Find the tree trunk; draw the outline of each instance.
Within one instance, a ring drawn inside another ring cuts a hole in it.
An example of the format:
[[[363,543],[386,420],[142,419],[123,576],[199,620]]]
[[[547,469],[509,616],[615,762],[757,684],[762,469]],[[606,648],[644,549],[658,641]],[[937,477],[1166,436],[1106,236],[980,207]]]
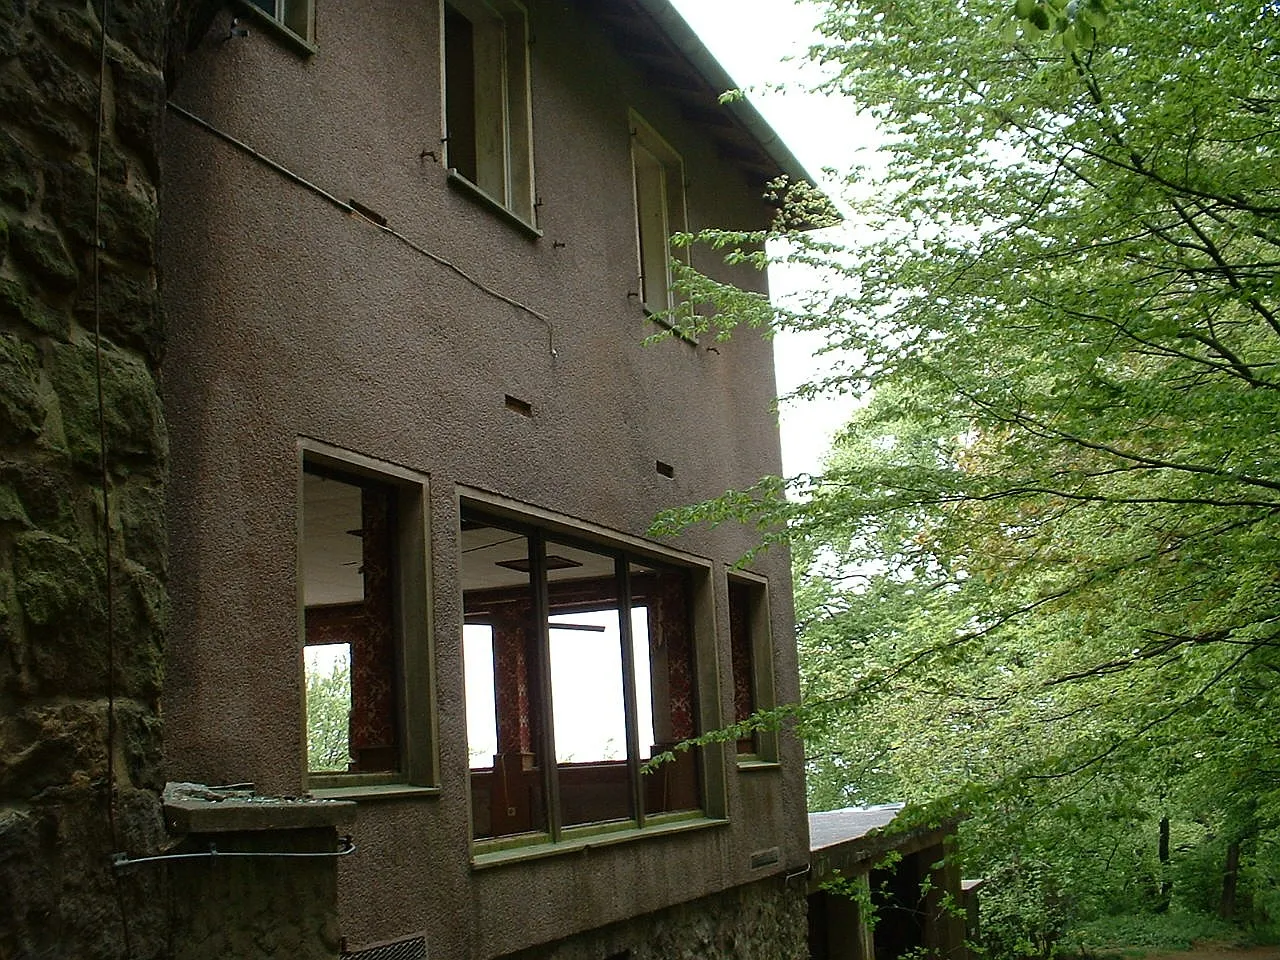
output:
[[[1167,814],[1160,819],[1159,826],[1158,855],[1160,866],[1159,896],[1156,908],[1157,912],[1162,913],[1167,911],[1170,904],[1172,883],[1169,878],[1170,852],[1170,821]]]
[[[1240,855],[1240,843],[1232,842],[1227,849],[1226,863],[1224,873],[1219,913],[1222,918],[1229,919],[1235,917],[1236,903],[1236,893]]]

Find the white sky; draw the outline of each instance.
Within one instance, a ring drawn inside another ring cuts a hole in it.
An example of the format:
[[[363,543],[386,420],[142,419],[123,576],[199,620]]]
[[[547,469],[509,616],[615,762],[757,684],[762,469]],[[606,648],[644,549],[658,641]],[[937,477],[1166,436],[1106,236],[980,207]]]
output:
[[[672,0],[673,4],[706,45],[809,172],[832,194],[840,193],[838,187],[821,174],[825,167],[845,172],[857,162],[868,163],[877,138],[873,121],[857,115],[848,98],[831,98],[797,89],[821,78],[820,69],[804,60],[807,47],[818,39],[812,27],[820,16],[816,6],[802,0]],[[783,405],[780,419],[784,470],[788,475],[817,469],[833,434],[850,416],[854,404],[847,397]],[[813,376],[820,367],[812,355],[822,338],[792,334],[774,340],[779,394],[784,394]],[[795,268],[776,268],[770,271],[771,288],[775,301],[803,288],[811,279]],[[771,88],[781,85],[789,89],[779,91]]]

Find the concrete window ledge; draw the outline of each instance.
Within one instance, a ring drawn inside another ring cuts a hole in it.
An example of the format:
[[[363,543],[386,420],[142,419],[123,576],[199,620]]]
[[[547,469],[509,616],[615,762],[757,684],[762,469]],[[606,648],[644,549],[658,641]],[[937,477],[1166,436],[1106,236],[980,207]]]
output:
[[[172,833],[231,833],[349,827],[355,822],[357,806],[354,802],[313,798],[279,797],[259,795],[250,788],[211,787],[190,783],[168,783],[163,798],[165,824]]]

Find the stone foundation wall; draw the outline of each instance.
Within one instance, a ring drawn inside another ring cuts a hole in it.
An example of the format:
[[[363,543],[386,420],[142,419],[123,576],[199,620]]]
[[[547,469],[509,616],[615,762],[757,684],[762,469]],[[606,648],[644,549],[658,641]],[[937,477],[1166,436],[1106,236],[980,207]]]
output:
[[[555,944],[521,951],[502,960],[692,960],[808,960],[805,888],[802,883],[787,885],[780,876],[689,902],[676,907],[566,939]]]

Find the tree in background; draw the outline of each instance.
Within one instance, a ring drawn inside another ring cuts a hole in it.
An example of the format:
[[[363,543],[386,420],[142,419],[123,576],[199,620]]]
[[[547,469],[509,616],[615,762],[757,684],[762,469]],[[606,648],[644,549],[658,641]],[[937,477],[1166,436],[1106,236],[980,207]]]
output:
[[[968,809],[969,869],[992,875],[984,922],[1002,952],[1040,952],[1069,918],[1168,903],[1275,918],[1280,838],[1280,298],[1280,12],[1256,0],[933,2],[921,0],[822,3],[825,44],[812,52],[836,71],[826,87],[873,112],[888,135],[889,175],[855,214],[868,241],[852,249],[784,230],[789,258],[821,266],[832,282],[770,323],[825,332],[845,366],[807,391],[840,390],[865,399],[819,476],[776,480],[671,515],[670,524],[747,520],[795,549],[812,791],[816,806],[903,799]],[[768,315],[761,300],[687,276],[687,294],[712,306],[721,329]],[[700,238],[763,260],[760,235],[709,233]],[[1161,861],[1160,822],[1172,841]]]

